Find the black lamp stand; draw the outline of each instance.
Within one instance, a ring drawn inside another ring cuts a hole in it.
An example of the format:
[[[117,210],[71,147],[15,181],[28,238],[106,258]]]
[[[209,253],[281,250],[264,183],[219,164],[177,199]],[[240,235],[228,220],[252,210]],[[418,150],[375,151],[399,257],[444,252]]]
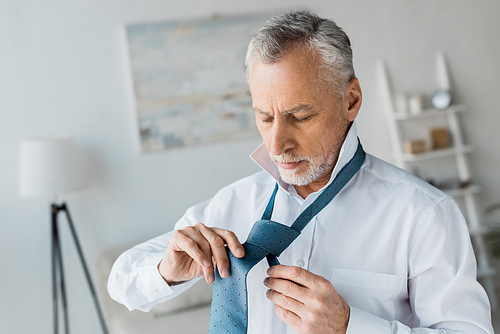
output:
[[[58,205],[54,203],[51,205],[52,217],[52,243],[51,247],[52,251],[52,276],[54,328],[54,333],[57,334],[59,329],[58,312],[58,287],[60,289],[62,304],[64,315],[64,322],[65,334],[69,334],[69,323],[67,307],[66,291],[65,287],[63,265],[61,249],[59,238],[58,223],[57,219],[59,211],[64,211],[79,255],[80,260],[84,270],[86,277],[99,317],[102,328],[104,334],[108,334],[102,311],[99,304],[93,284],[83,255],[78,238],[71,219],[69,211],[65,203]],[[59,287],[57,283],[59,277]]]

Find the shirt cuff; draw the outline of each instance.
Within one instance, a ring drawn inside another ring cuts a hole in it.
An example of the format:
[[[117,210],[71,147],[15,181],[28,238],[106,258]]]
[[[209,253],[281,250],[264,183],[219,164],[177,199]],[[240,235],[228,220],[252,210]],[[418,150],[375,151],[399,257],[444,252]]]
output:
[[[153,301],[158,299],[172,294],[173,292],[172,288],[167,284],[161,275],[158,270],[158,265],[163,257],[163,252],[158,252],[152,254],[146,258],[141,266],[137,268],[139,275],[140,279],[140,283],[143,289],[142,292],[147,298],[148,300]]]
[[[350,315],[348,327],[346,333],[347,334],[377,333],[391,333],[391,327],[390,322],[386,320],[354,307],[350,306]]]

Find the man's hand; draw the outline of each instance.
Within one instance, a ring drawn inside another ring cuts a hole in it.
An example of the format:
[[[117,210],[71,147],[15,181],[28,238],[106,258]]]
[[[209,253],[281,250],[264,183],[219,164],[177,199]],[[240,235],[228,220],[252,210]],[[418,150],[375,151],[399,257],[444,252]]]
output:
[[[267,292],[268,299],[275,303],[275,312],[281,320],[294,329],[297,333],[319,333],[324,334],[329,333],[342,334],[346,333],[350,314],[350,309],[346,302],[340,297],[331,283],[323,277],[314,274],[299,267],[279,265],[268,268],[268,277],[264,280],[264,284],[270,289]]]
[[[214,272],[214,266],[216,265],[219,271],[220,276],[224,278],[229,276],[229,262],[225,247],[226,244],[229,249],[236,257],[240,258],[244,256],[244,249],[233,232],[213,227],[208,227],[201,223],[194,226],[188,226],[181,230],[174,231],[162,260],[158,267],[160,273],[167,283],[170,284],[189,280],[198,277],[204,276],[208,283],[213,283],[215,279]]]

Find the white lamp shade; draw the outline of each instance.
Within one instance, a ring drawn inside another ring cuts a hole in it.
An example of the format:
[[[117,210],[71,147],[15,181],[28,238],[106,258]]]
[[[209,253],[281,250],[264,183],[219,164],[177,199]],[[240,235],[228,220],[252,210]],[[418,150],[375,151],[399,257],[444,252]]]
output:
[[[86,184],[84,179],[80,153],[71,137],[47,137],[45,138],[38,138],[26,139],[21,142],[20,149],[20,196],[25,197],[53,196],[83,187]]]

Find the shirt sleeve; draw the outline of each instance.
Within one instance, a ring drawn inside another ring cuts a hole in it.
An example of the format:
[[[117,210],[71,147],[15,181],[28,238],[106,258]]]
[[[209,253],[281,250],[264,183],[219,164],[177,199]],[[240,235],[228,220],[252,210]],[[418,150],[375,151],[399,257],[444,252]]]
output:
[[[476,279],[476,264],[471,242],[466,223],[457,203],[450,197],[438,203],[428,218],[418,223],[410,239],[408,261],[408,286],[409,300],[413,313],[415,326],[410,327],[397,321],[391,321],[375,316],[352,306],[347,334],[370,333],[389,333],[393,334],[412,333],[416,334],[447,333],[494,333],[491,323],[490,306],[486,293]]]
[[[130,310],[136,309],[147,312],[156,304],[172,299],[185,291],[195,283],[198,279],[192,280],[181,284],[170,286],[166,283],[158,271],[158,266],[168,245],[173,232],[171,231],[133,247],[120,255],[113,265],[108,281],[108,293],[114,300],[124,305]],[[208,200],[188,209],[184,215],[176,224],[174,230],[181,229],[189,225],[193,225],[202,222],[208,225],[215,205],[213,200]]]

